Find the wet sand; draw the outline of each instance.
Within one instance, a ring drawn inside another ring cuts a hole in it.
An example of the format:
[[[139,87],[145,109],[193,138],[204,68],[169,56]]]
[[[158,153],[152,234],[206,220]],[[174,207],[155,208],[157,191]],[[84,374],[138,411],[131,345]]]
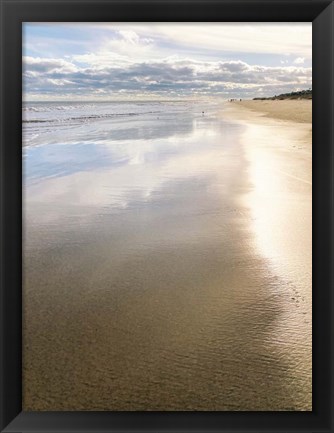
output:
[[[225,115],[243,122],[247,127],[242,138],[246,158],[249,163],[249,180],[252,185],[251,192],[244,197],[251,213],[252,227],[258,251],[267,259],[267,263],[273,273],[286,282],[291,295],[289,300],[296,305],[298,313],[294,316],[293,309],[286,308],[286,312],[282,315],[278,330],[293,322],[296,327],[293,350],[300,350],[300,366],[304,371],[305,378],[309,386],[309,405],[311,405],[311,375],[312,365],[311,358],[312,336],[312,123],[312,101],[288,101],[246,101],[238,102],[228,107],[228,111]]]
[[[188,135],[174,136],[166,151],[168,162],[158,163],[151,155],[148,163],[91,173],[77,173],[30,186],[27,192],[24,267],[24,308],[23,407],[27,410],[311,410],[311,372],[310,187],[310,145],[301,138],[306,130],[267,119],[265,124],[235,107],[225,107],[221,118],[197,119]],[[118,196],[125,187],[131,192],[131,201],[115,208],[105,207],[113,194]],[[89,207],[86,195],[94,197],[94,187],[102,196]],[[175,154],[177,139],[184,148],[182,155]],[[136,159],[142,161],[143,150],[137,150]],[[137,192],[144,182],[146,194]]]

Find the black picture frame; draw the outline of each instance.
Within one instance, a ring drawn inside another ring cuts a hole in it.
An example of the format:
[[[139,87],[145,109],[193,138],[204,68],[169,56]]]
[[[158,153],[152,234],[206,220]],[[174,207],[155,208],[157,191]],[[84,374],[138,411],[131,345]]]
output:
[[[1,0],[1,252],[1,324],[0,389],[1,393],[0,428],[2,432],[198,432],[333,432],[333,318],[334,313],[332,283],[333,207],[333,50],[334,6],[332,1],[324,0],[206,0],[153,1],[133,0],[64,0]],[[133,22],[184,21],[202,22],[235,21],[241,22],[250,21],[264,22],[281,21],[292,22],[313,21],[313,386],[313,412],[23,412],[21,403],[22,385],[21,381],[22,353],[21,347],[22,253],[22,150],[21,111],[22,89],[22,23],[39,21]]]

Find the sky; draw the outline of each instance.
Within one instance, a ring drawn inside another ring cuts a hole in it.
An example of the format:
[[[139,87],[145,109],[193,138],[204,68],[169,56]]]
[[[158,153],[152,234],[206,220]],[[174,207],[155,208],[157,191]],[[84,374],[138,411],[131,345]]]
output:
[[[204,98],[249,98],[273,95],[312,87],[312,23],[23,23],[23,98],[28,101],[47,100],[153,100]]]

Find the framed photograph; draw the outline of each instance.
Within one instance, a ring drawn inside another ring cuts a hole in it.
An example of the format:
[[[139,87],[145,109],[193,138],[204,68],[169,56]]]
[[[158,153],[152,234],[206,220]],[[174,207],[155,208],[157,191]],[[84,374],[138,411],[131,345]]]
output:
[[[1,399],[0,426],[2,432],[270,432],[333,432],[333,322],[332,263],[333,231],[333,40],[334,6],[330,0],[201,1],[31,1],[1,0]]]

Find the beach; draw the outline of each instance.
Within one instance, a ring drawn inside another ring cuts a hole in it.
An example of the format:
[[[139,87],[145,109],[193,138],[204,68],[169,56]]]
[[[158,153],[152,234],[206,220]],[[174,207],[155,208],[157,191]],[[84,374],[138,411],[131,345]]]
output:
[[[307,411],[312,410],[312,161],[310,101],[243,101],[230,103],[169,103],[68,104],[61,109],[55,104],[27,104],[24,134],[24,176],[23,407],[26,411],[66,410],[231,411]],[[55,113],[62,113],[61,121],[54,121]]]
[[[250,110],[254,113],[260,113],[264,117],[289,121],[299,123],[305,123],[312,124],[312,100],[308,99],[292,99],[294,100],[287,99],[283,100],[248,100],[238,101],[234,103],[239,109],[242,108]],[[244,115],[247,112],[243,111]]]
[[[296,346],[300,345],[302,366],[308,373],[309,387],[311,387],[312,303],[312,100],[291,100],[255,101],[235,102],[228,110],[231,117],[242,121],[247,127],[242,140],[244,144],[245,156],[249,163],[249,173],[253,191],[245,198],[251,211],[257,247],[275,274],[288,284],[291,294],[290,301],[296,306],[298,313],[294,319],[292,311],[288,308],[278,329],[285,329],[288,322],[293,322],[299,337],[291,340]]]

